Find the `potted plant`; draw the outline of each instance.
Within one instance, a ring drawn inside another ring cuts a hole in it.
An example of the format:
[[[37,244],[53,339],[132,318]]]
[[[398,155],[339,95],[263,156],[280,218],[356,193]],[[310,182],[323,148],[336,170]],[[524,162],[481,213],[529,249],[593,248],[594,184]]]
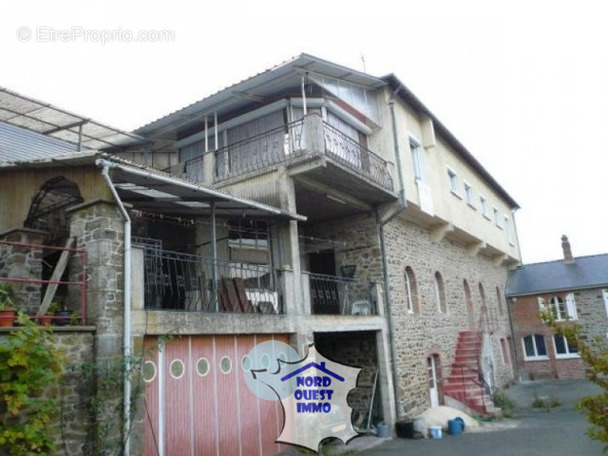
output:
[[[13,289],[11,284],[4,282],[0,282],[0,327],[9,327],[13,326],[16,315],[16,311],[13,299]]]
[[[38,317],[38,322],[42,325],[50,325],[54,322],[54,317],[59,307],[59,303],[56,301],[52,301],[49,305],[46,314]]]
[[[55,324],[59,326],[64,326],[70,324],[72,313],[73,315],[73,310],[65,308],[64,306],[57,306],[56,310],[55,310],[54,314],[57,318],[55,320]]]

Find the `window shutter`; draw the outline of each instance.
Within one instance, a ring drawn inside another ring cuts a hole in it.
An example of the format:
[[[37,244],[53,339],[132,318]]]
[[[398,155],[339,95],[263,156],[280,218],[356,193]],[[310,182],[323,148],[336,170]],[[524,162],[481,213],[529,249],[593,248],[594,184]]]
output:
[[[540,297],[537,298],[539,309],[542,313],[543,312],[547,310],[546,302],[545,302],[544,298]]]
[[[573,292],[571,293],[566,296],[566,304],[567,314],[569,318],[573,320],[578,320],[576,305]]]

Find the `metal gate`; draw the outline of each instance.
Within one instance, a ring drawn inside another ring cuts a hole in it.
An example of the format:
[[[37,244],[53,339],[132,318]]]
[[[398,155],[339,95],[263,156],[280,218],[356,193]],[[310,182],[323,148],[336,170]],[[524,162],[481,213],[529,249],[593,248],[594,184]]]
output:
[[[274,443],[283,426],[283,411],[279,401],[267,401],[259,398],[248,389],[244,379],[241,366],[242,360],[256,344],[273,339],[288,343],[288,335],[236,335],[232,336],[184,336],[162,344],[156,337],[145,340],[147,356],[144,365],[144,379],[147,385],[144,414],[144,455],[216,455],[267,456],[283,451],[287,448]]]

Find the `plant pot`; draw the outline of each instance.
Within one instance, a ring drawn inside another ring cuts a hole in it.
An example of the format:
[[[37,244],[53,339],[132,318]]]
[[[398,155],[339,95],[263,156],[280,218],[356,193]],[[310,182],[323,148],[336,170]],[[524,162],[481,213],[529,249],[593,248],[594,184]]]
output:
[[[55,318],[54,324],[58,326],[65,326],[70,324],[71,318],[73,311],[69,309],[65,309],[67,310],[59,310],[55,312],[56,320]]]
[[[14,323],[17,313],[15,310],[0,310],[0,327],[11,327],[15,324]]]
[[[49,315],[43,315],[37,317],[37,320],[40,325],[45,326],[51,325],[53,322],[53,317]]]

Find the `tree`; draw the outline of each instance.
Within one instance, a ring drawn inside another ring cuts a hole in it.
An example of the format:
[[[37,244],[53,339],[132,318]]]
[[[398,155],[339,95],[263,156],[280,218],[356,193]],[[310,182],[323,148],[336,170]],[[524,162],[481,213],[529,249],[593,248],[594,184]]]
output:
[[[604,452],[608,452],[608,347],[602,337],[598,336],[590,339],[585,334],[581,325],[569,320],[562,322],[556,321],[555,316],[549,309],[541,312],[541,319],[559,334],[564,335],[570,345],[577,347],[580,357],[586,366],[588,379],[602,388],[602,392],[597,395],[588,396],[580,400],[577,406],[587,414],[587,420],[592,424],[587,432],[590,437],[604,443]]]

